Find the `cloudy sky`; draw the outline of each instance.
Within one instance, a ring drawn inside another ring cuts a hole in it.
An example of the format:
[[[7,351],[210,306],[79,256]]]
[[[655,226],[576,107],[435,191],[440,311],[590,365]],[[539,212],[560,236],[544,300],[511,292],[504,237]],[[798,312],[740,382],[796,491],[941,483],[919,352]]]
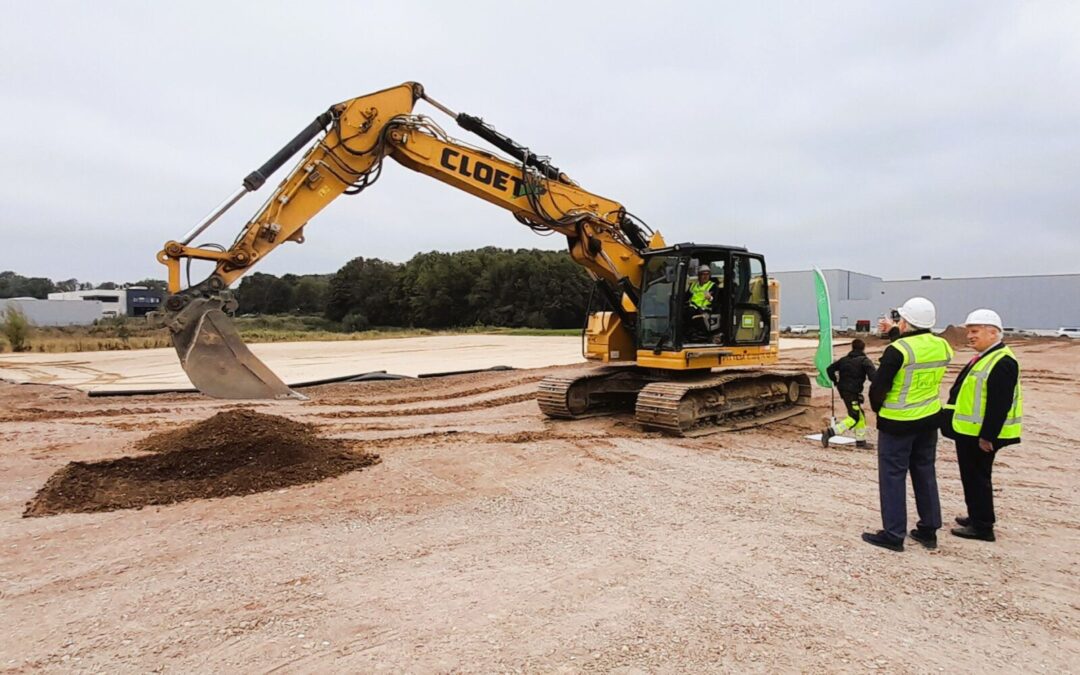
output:
[[[544,2],[71,2],[6,2],[0,50],[0,267],[35,276],[121,281],[165,274],[153,256],[165,240],[179,237],[327,105],[408,80],[421,81],[432,96],[457,110],[479,115],[559,165],[585,188],[619,201],[673,241],[743,245],[765,254],[771,270],[839,267],[894,278],[1080,272],[1080,3],[1070,2]],[[310,224],[305,245],[283,245],[258,268],[268,272],[332,272],[355,255],[403,261],[417,252],[488,246],[562,248],[559,237],[539,238],[499,209],[397,165],[388,165],[378,186],[358,197],[341,197]],[[258,194],[246,197],[210,234],[209,240],[229,243],[280,175]]]

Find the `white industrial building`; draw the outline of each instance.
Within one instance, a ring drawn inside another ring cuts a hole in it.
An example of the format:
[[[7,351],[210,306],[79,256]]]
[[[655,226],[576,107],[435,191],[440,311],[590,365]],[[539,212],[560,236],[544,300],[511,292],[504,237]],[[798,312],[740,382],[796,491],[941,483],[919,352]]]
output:
[[[32,325],[44,327],[51,326],[90,325],[102,317],[103,308],[102,303],[97,301],[77,302],[51,299],[47,300],[32,298],[14,298],[10,299],[0,299],[0,318],[6,312],[8,307],[14,307],[17,311],[21,312]]]
[[[1009,328],[1032,330],[1053,330],[1065,326],[1080,326],[1080,274],[960,278],[929,278],[887,281],[878,277],[846,270],[822,270],[829,289],[834,329],[854,329],[858,321],[869,321],[872,330],[876,327],[877,320],[912,296],[924,296],[937,306],[937,326],[961,325],[970,311],[982,307],[995,309]],[[801,324],[817,327],[818,321],[813,271],[770,272],[781,284],[780,325],[784,327]]]
[[[56,292],[48,294],[48,300],[64,301],[87,301],[99,303],[101,313],[95,318],[125,316],[126,312],[126,290],[95,290]]]
[[[104,318],[128,316],[143,316],[158,309],[164,296],[164,292],[141,287],[129,287],[131,288],[110,290],[101,289],[48,293],[49,300],[66,301],[87,301],[99,303],[101,310],[97,318]]]

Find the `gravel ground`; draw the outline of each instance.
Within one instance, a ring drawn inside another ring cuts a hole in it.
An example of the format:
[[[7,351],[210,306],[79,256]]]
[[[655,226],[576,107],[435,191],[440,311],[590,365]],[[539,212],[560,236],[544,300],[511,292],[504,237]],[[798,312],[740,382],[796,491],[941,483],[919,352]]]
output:
[[[257,410],[317,424],[323,435],[353,440],[383,463],[325,481],[259,494],[101,513],[22,518],[23,507],[54,471],[71,462],[121,458],[148,434],[202,419],[237,405],[189,395],[101,399],[50,386],[0,384],[0,610],[4,622],[0,667],[10,671],[479,671],[713,671],[1066,672],[1080,664],[1080,500],[1076,492],[1079,420],[1074,414],[1080,345],[1037,339],[1018,344],[1026,395],[1025,443],[1001,452],[995,470],[1000,523],[994,545],[943,536],[935,553],[911,543],[902,555],[864,545],[858,534],[879,527],[874,451],[825,449],[803,438],[829,409],[828,392],[816,391],[811,413],[763,429],[679,440],[640,431],[629,416],[554,423],[541,417],[531,396],[540,377],[568,369],[523,370],[427,380],[335,385],[311,390],[312,401],[263,404]],[[941,442],[938,469],[946,518],[963,513],[963,501],[951,443]],[[952,374],[969,356],[961,349]],[[809,368],[805,355],[787,362]]]

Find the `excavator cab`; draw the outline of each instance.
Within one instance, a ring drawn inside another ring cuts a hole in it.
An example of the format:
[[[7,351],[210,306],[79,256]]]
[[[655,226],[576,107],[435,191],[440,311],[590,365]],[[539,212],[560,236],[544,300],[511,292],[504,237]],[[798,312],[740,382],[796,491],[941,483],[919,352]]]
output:
[[[772,314],[764,258],[741,247],[709,246],[690,244],[678,244],[669,247],[645,252],[643,281],[638,326],[638,344],[642,350],[679,352],[690,347],[726,346],[763,346],[769,344]]]

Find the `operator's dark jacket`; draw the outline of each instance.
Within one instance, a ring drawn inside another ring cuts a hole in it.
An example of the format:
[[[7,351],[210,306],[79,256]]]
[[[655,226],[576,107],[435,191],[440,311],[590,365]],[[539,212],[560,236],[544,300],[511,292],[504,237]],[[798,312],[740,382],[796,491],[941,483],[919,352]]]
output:
[[[986,405],[983,422],[979,436],[986,440],[991,441],[995,450],[1008,445],[1019,443],[1021,439],[999,439],[998,437],[1012,404],[1013,396],[1019,373],[1019,365],[1014,358],[1005,355],[992,369],[986,381]],[[974,438],[952,431],[952,410],[944,410],[941,416],[941,426],[943,435],[951,439]],[[955,404],[963,382],[976,361],[973,360],[962,369],[949,392],[948,403]],[[1005,346],[1000,343],[979,356],[980,360]]]
[[[852,349],[849,354],[837,360],[826,369],[827,375],[832,381],[837,383],[837,388],[842,398],[856,398],[862,393],[865,380],[873,381],[876,370],[872,362],[865,354],[863,350]]]
[[[879,412],[888,393],[891,389],[896,375],[903,365],[903,355],[899,349],[891,345],[884,350],[875,376],[871,382],[869,393],[869,401],[872,409],[875,413]],[[887,419],[878,415],[877,422],[877,430],[896,435],[911,435],[931,429],[937,429],[939,424],[939,415],[935,414],[918,420],[910,421]],[[930,329],[919,329],[902,335],[906,337],[929,333]],[[895,326],[888,335],[891,342],[902,336]]]

